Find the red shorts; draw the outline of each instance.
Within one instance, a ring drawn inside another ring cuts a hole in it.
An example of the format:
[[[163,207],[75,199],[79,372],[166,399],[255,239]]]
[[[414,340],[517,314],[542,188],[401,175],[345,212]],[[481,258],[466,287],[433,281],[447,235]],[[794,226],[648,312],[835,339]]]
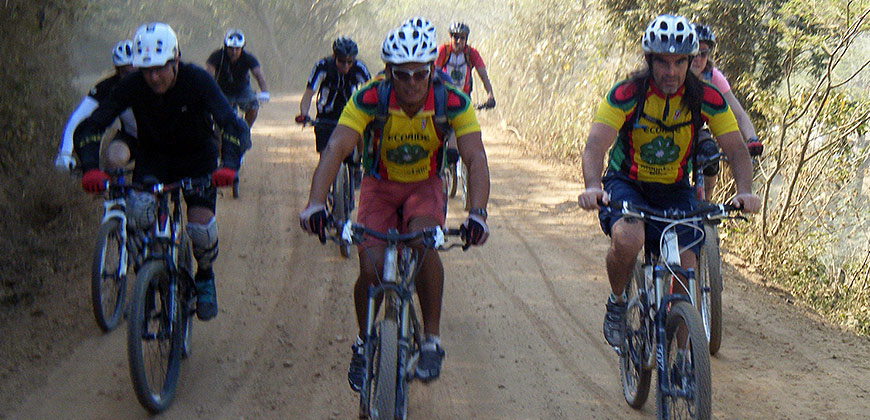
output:
[[[423,181],[407,183],[384,180],[378,180],[370,176],[364,176],[360,188],[359,203],[357,219],[358,223],[376,231],[385,232],[391,228],[396,228],[401,233],[406,232],[408,227],[408,221],[418,217],[426,217],[437,222],[439,226],[443,226],[445,221],[444,200],[442,189],[442,180],[436,176]],[[377,240],[367,237],[361,246],[368,247]],[[397,212],[402,207],[402,221]]]

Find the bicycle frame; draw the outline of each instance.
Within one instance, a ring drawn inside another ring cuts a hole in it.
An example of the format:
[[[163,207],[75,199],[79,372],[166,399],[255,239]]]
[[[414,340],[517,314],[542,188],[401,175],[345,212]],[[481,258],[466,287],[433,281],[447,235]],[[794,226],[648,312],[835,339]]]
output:
[[[665,407],[671,396],[699,403],[707,397],[695,401],[699,389],[676,387],[668,371],[667,348],[669,344],[668,329],[670,312],[678,309],[679,302],[686,302],[694,308],[688,310],[696,314],[700,302],[695,302],[697,288],[694,268],[682,269],[680,253],[697,245],[695,241],[684,248],[680,246],[676,227],[684,224],[704,233],[700,222],[726,218],[733,207],[722,205],[703,207],[693,211],[661,211],[625,202],[620,206],[611,207],[627,217],[637,218],[646,222],[655,221],[666,223],[659,237],[660,256],[654,256],[651,249],[645,248],[642,267],[643,281],[634,280],[637,286],[637,296],[631,297],[628,310],[637,309],[640,315],[640,324],[637,330],[631,327],[631,334],[624,344],[615,349],[623,360],[623,386],[627,402],[637,409],[642,405],[647,393],[631,387],[634,382],[634,378],[628,378],[625,369],[627,363],[647,369],[651,368],[650,352],[654,347],[657,376],[657,400],[663,401],[659,418],[667,419],[669,415]],[[679,316],[686,322],[679,327],[690,331],[695,323],[702,323],[695,326],[703,329],[702,320],[696,315],[696,321],[690,323],[684,314]],[[699,357],[708,358],[705,342],[703,354],[696,348],[692,348],[692,367]],[[682,284],[687,293],[674,293],[673,287],[674,281]],[[678,345],[682,348],[684,337],[679,339],[675,336],[670,340],[677,340]],[[698,373],[709,368],[709,360],[700,364],[707,367]],[[643,381],[639,375],[637,384],[648,380],[648,375]],[[709,378],[706,385],[701,389],[709,390]],[[681,314],[687,305],[679,308]],[[693,346],[699,345],[693,340]]]

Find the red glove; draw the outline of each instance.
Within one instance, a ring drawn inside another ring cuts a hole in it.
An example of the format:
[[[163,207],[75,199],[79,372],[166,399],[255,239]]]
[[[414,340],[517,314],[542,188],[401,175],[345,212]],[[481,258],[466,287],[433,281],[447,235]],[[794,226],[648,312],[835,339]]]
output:
[[[218,169],[213,172],[212,177],[212,185],[218,187],[225,187],[232,186],[237,174],[237,171],[232,169],[223,167]]]
[[[747,142],[747,148],[750,154],[750,156],[755,157],[761,156],[763,152],[763,145],[757,137],[751,137]]]
[[[109,178],[109,177],[106,173],[99,169],[90,169],[83,174],[82,179],[82,188],[87,192],[97,194],[105,191]]]
[[[310,121],[310,118],[306,115],[300,114],[295,117],[295,122],[298,124],[304,124]]]

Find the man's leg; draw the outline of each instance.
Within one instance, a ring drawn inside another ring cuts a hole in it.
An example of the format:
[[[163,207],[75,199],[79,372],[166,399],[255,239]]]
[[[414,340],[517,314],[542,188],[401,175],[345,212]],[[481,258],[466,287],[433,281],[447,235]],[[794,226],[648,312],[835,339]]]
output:
[[[194,257],[198,263],[195,278],[197,293],[197,317],[204,321],[214,318],[218,312],[213,264],[218,255],[218,232],[213,210],[209,208],[192,205],[189,200],[187,232],[191,239]]]
[[[258,108],[254,107],[256,108],[251,108],[245,111],[245,113],[244,118],[249,128],[251,128],[256,120],[258,116]]]
[[[604,334],[608,343],[613,346],[618,346],[622,344],[625,338],[625,310],[626,306],[624,290],[626,286],[631,279],[637,256],[643,246],[644,240],[644,224],[636,219],[621,218],[612,225],[611,232],[611,244],[606,259],[606,266],[611,289],[611,294],[607,301],[604,328]]]
[[[129,163],[131,156],[131,150],[125,141],[116,139],[111,141],[106,150],[106,166],[109,171],[115,171],[124,168]]]

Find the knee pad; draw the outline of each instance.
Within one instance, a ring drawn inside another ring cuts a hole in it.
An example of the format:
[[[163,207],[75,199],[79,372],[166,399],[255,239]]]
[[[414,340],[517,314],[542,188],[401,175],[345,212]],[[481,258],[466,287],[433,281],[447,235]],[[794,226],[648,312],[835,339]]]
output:
[[[216,221],[213,217],[207,224],[187,223],[187,232],[192,242],[194,258],[197,259],[198,267],[202,269],[209,269],[218,256],[218,233]]]

